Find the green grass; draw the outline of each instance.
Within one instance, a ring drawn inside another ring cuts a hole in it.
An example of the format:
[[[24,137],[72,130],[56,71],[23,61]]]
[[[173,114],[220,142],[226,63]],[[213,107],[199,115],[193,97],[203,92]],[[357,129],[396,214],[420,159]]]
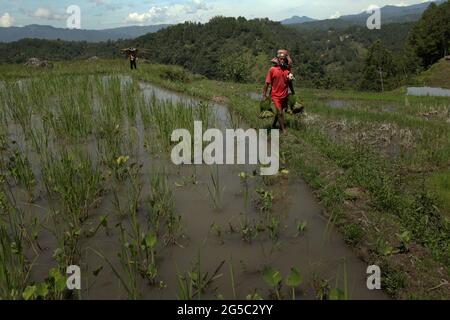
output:
[[[443,207],[450,208],[450,171],[444,171],[442,172],[437,172],[432,175],[428,181],[428,185],[430,189],[438,198]],[[447,218],[450,218],[447,211]]]
[[[442,60],[435,64],[428,70],[424,72],[417,78],[417,82],[422,85],[427,86],[435,87],[450,88],[450,76],[449,78],[450,70],[450,61],[442,59]]]

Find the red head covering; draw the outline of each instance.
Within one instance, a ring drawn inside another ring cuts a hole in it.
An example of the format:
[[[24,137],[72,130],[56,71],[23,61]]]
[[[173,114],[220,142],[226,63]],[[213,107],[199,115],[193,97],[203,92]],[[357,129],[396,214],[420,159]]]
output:
[[[293,65],[293,62],[288,51],[284,49],[280,49],[277,53],[277,57],[273,58],[271,61],[272,63],[276,65],[280,65],[280,59],[286,58],[287,60],[287,66],[288,70],[291,70]]]

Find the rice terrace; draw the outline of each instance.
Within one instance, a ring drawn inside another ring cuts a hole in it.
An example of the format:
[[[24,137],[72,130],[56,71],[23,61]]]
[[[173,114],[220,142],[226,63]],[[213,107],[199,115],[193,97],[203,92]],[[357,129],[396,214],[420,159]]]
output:
[[[216,17],[206,24],[184,23],[132,39],[96,43],[30,39],[1,43],[0,93],[0,300],[320,300],[450,299],[450,94],[450,60],[440,55],[414,71],[399,67],[398,75],[379,68],[396,69],[407,57],[380,47],[378,40],[368,46],[355,40],[349,45],[365,58],[351,58],[362,63],[315,65],[301,41],[289,43],[298,34],[309,38],[312,48],[316,45],[312,38],[333,37],[328,29],[309,29],[321,21],[288,26],[266,20]],[[290,48],[293,64],[295,99],[284,116],[260,96],[271,63],[269,54],[283,47]],[[182,54],[194,57],[201,46],[191,36],[230,32],[211,54],[247,45],[238,56],[208,59],[208,68],[195,59],[183,61]],[[342,46],[348,33],[356,39],[359,31],[350,28],[336,37],[336,47],[328,45],[328,56],[346,54]],[[157,55],[175,42],[182,50],[170,57]],[[271,27],[284,29],[289,40],[270,35]],[[391,28],[378,36],[394,47]],[[409,34],[425,34],[413,31],[420,22],[404,22]],[[263,38],[266,31],[268,41],[249,42],[246,33]],[[370,287],[372,273],[381,272],[377,288]],[[75,56],[59,56],[61,47],[78,52]],[[429,6],[439,8],[449,14],[449,2]],[[354,87],[347,73],[352,73],[362,86]],[[74,283],[68,281],[73,271],[81,276]],[[274,115],[281,128],[273,131]],[[42,50],[48,50],[48,60],[43,61]],[[380,60],[392,52],[392,61]],[[128,52],[131,68],[122,53]],[[299,45],[299,59],[294,55]],[[8,60],[10,55],[22,60]]]

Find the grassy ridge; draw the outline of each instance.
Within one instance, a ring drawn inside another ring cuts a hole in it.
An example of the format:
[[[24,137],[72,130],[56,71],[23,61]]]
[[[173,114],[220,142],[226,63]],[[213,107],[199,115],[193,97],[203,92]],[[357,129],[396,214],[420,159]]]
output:
[[[435,64],[431,68],[420,75],[417,79],[418,83],[419,83],[425,86],[435,87],[450,88],[450,61],[442,59],[442,60]]]

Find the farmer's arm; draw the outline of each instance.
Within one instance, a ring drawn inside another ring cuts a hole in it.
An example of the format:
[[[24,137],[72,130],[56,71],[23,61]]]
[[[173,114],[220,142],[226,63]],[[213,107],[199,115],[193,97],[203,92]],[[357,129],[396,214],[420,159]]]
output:
[[[295,95],[295,91],[294,87],[293,82],[291,79],[289,82],[289,87],[291,91],[292,94]]]
[[[267,97],[267,93],[268,89],[272,82],[272,69],[270,69],[267,74],[266,77],[265,81],[265,85],[263,89],[263,94],[262,98],[264,101]]]
[[[263,93],[262,98],[264,101],[267,97],[267,92],[270,85],[270,83],[265,83],[265,85],[263,89]]]

